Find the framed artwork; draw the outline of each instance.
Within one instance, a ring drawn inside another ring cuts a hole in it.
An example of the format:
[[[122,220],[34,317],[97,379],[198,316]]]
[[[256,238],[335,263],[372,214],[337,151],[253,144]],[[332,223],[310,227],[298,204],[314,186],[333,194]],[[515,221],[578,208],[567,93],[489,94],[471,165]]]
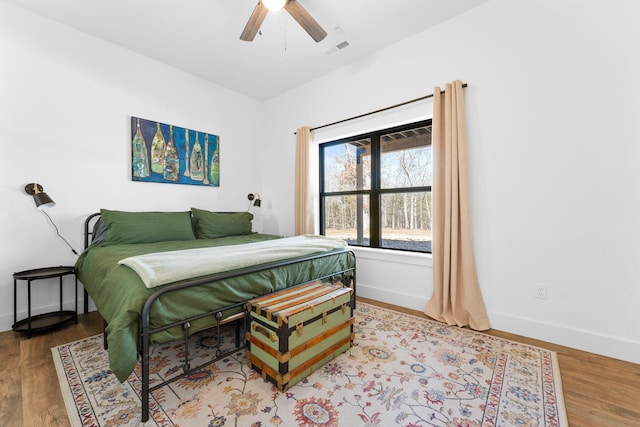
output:
[[[131,117],[132,165],[132,180],[137,181],[211,186],[219,187],[220,181],[220,157],[219,153],[220,141],[218,136],[202,132],[135,117]]]

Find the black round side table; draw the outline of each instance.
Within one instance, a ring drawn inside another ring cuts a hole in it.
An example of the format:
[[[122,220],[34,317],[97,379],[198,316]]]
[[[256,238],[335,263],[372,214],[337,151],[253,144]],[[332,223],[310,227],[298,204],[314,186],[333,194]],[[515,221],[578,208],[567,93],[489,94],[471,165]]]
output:
[[[78,301],[77,278],[74,266],[59,266],[53,267],[40,268],[13,273],[14,285],[14,322],[12,329],[18,332],[26,332],[29,339],[31,336],[32,332],[51,328],[72,320],[77,324],[77,309]],[[31,282],[37,280],[46,279],[59,277],[60,307],[59,311],[55,311],[31,316]],[[75,283],[75,310],[63,310],[63,277],[68,275],[73,275]],[[28,308],[27,317],[17,322],[17,284],[18,280],[27,280],[27,296]]]

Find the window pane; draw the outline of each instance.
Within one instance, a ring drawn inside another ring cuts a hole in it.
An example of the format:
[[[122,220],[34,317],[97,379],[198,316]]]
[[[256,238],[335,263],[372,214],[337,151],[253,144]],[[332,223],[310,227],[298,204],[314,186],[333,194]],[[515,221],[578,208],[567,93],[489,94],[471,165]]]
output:
[[[369,216],[370,208],[368,195],[349,195],[347,196],[331,196],[325,198],[325,207],[324,222],[325,226],[324,235],[329,236],[342,238],[350,244],[354,244],[364,246],[370,246],[369,223]]]
[[[382,135],[380,140],[381,158],[380,170],[381,174],[381,188],[404,188],[418,186],[431,186],[432,180],[431,126],[425,126],[403,131]]]
[[[329,192],[362,190],[371,188],[371,172],[370,139],[364,139],[362,140],[328,146],[323,148],[324,152],[324,191]]]
[[[414,192],[410,193],[383,194],[381,198],[381,247],[386,248],[400,249],[431,253],[431,192]]]

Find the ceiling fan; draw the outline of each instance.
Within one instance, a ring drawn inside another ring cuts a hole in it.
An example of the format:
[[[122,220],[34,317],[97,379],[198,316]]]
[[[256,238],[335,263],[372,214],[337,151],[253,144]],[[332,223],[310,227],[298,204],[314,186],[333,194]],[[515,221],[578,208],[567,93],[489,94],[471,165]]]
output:
[[[322,40],[327,36],[326,32],[317,22],[300,4],[297,0],[259,0],[251,15],[240,37],[242,41],[253,41],[269,11],[277,10],[283,7],[303,28],[317,43]]]

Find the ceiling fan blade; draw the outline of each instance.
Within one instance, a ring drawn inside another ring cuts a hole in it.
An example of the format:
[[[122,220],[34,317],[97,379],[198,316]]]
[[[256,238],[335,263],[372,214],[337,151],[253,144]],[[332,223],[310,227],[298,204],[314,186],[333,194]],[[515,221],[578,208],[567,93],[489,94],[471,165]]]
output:
[[[253,41],[261,26],[269,10],[259,0],[251,15],[241,35],[240,34],[240,39],[244,41]]]
[[[316,42],[319,42],[327,36],[327,33],[307,11],[300,4],[297,0],[288,0],[284,7],[287,11],[303,28]]]

